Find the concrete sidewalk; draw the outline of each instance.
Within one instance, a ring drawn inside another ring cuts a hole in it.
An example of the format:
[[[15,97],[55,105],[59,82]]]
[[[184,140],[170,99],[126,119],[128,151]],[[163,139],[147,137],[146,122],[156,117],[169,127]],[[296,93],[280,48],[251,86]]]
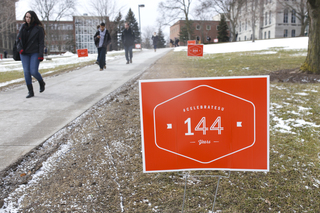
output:
[[[38,82],[33,82],[35,96],[26,100],[27,90],[26,85],[0,92],[0,171],[16,161],[20,157],[28,152],[80,115],[97,102],[132,78],[142,73],[148,68],[157,60],[166,54],[171,49],[158,49],[156,53],[151,50],[146,50],[134,53],[133,64],[126,64],[125,58],[117,59],[107,62],[107,70],[99,71],[98,65],[90,66],[54,77],[44,78],[46,85],[46,91],[40,94]]]

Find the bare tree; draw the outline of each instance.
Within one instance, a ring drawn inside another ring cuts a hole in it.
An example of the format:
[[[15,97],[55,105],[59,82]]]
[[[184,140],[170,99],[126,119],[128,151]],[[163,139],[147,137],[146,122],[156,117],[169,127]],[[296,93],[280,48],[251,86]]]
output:
[[[190,8],[192,3],[192,0],[166,0],[161,2],[160,1],[158,8],[160,12],[161,16],[161,21],[162,25],[171,25],[180,18],[182,17],[185,19],[187,31],[189,39],[192,33],[191,32],[190,12]]]
[[[264,1],[260,0],[244,0],[241,10],[241,14],[242,18],[246,20],[246,24],[245,22],[246,27],[251,24],[251,28],[252,32],[251,37],[252,42],[255,42],[256,38],[256,31],[258,31],[257,35],[261,35],[261,27],[263,24],[263,14],[264,6],[263,8]],[[257,28],[257,26],[260,26],[260,28]]]
[[[250,13],[246,13],[250,16],[251,16],[251,20],[252,36],[252,42],[255,42],[255,38],[256,30],[257,30],[256,28],[257,22],[261,22],[258,24],[261,25],[263,21],[263,1],[255,0],[246,0],[245,5],[246,3],[246,7],[248,7],[248,12]]]
[[[1,49],[7,50],[11,51],[14,41],[16,34],[16,29],[15,22],[16,24],[15,9],[15,2],[17,1],[7,0],[1,0],[0,3],[0,16],[1,20],[0,25],[0,45]]]
[[[304,36],[304,34],[306,27],[308,24],[308,15],[307,4],[307,0],[290,1],[280,0],[279,1],[279,3],[285,8],[286,8],[295,13],[295,17],[299,20],[300,20],[301,26],[300,36]]]
[[[123,7],[118,5],[116,0],[90,0],[90,5],[92,9],[91,15],[100,17],[100,21],[105,23],[110,35],[115,36],[116,36],[118,26],[114,26],[115,21],[114,23],[109,22],[109,20],[115,20],[123,8]],[[118,48],[117,44],[114,43],[116,42],[112,42],[110,48],[114,49]]]
[[[320,0],[308,0],[307,3],[309,22],[310,23],[309,28],[308,54],[304,63],[301,67],[301,70],[310,72],[320,74],[320,21]]]
[[[220,14],[224,14],[226,18],[229,23],[229,27],[232,39],[232,41],[236,41],[236,36],[237,32],[236,31],[238,23],[239,14],[243,4],[244,4],[245,0],[201,0],[200,2],[200,6],[197,8],[196,13],[197,11],[197,16],[201,14],[211,12],[212,10]]]
[[[48,44],[48,55],[50,52],[51,40],[51,29],[55,29],[54,28],[55,23],[65,17],[69,17],[73,15],[75,10],[76,10],[76,6],[77,0],[34,0],[32,5],[32,9],[38,14],[39,14],[43,21],[44,21],[46,33],[46,37]],[[52,22],[50,27],[50,21]]]
[[[154,32],[156,32],[156,28],[155,27],[147,26],[148,27],[144,28],[142,35],[142,39],[143,47],[148,48],[146,49],[151,49],[152,47],[152,45],[151,38]]]
[[[91,15],[101,17],[101,21],[103,21],[107,24],[109,23],[106,23],[110,20],[114,20],[123,7],[118,6],[117,1],[115,0],[91,0],[90,2],[90,6],[91,6],[93,10],[92,9]],[[106,17],[110,18],[107,21]]]

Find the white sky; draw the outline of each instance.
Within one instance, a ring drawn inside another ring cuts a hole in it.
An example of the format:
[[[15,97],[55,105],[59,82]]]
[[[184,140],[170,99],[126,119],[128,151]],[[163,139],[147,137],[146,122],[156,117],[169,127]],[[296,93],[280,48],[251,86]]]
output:
[[[139,23],[139,19],[138,6],[140,4],[144,4],[145,6],[144,8],[140,8],[140,17],[141,21],[142,31],[148,26],[153,26],[157,32],[158,27],[156,21],[159,15],[158,8],[158,4],[163,0],[118,0],[117,2],[118,6],[123,6],[122,15],[125,17],[130,7],[133,12],[138,23]],[[31,9],[31,4],[32,0],[19,0],[16,5],[16,12],[17,20],[21,20],[25,12]],[[78,0],[78,15],[82,15],[86,13],[90,15],[90,9],[89,4],[90,0]],[[166,36],[169,36],[169,27],[164,27],[163,31]]]

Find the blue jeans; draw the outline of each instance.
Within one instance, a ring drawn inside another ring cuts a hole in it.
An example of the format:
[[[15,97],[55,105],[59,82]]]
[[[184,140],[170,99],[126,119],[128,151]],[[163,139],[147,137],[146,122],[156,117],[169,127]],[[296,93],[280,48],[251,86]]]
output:
[[[31,54],[20,54],[20,56],[24,72],[24,75],[27,86],[28,85],[32,84],[32,76],[38,80],[39,81],[43,80],[41,75],[38,70],[39,70],[39,66],[40,62],[38,59],[39,53],[33,53]]]
[[[105,47],[102,47],[98,48],[98,60],[100,68],[101,69],[103,69],[106,64],[106,59],[105,61],[106,55],[106,49]]]
[[[134,45],[130,46],[124,46],[125,50],[125,56],[127,61],[131,60],[133,56],[132,52],[133,46]],[[130,54],[130,59],[129,57]]]

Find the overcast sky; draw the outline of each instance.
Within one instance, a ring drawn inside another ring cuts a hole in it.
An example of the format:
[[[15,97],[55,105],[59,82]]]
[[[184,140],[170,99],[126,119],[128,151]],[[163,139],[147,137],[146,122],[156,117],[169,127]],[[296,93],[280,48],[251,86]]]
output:
[[[139,22],[139,18],[138,7],[139,4],[144,4],[145,6],[144,8],[140,8],[140,15],[141,21],[142,31],[148,26],[153,26],[156,30],[158,26],[156,21],[159,15],[160,15],[158,11],[158,3],[165,0],[118,0],[117,2],[118,6],[123,6],[122,15],[125,16],[130,8],[131,8],[136,18],[137,22]],[[16,12],[17,20],[21,20],[23,17],[25,12],[31,9],[31,4],[32,0],[19,0],[16,5]],[[85,13],[91,15],[90,11],[89,0],[78,0],[79,7],[77,7],[78,11],[78,15],[82,15]],[[169,37],[169,27],[165,27],[163,30],[165,35]]]

